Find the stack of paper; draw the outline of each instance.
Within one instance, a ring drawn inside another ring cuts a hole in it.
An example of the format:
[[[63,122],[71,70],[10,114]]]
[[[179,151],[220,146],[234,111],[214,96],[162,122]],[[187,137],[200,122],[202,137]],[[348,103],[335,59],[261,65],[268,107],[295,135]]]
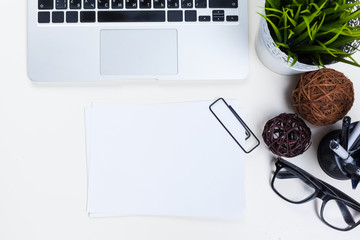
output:
[[[193,102],[189,103],[155,104],[95,104],[90,108],[86,109],[86,121],[88,172],[88,211],[90,216],[160,215],[179,216],[241,217],[244,209],[244,191],[243,152],[210,111],[209,106],[212,102]],[[235,102],[230,102],[232,106],[237,109]]]

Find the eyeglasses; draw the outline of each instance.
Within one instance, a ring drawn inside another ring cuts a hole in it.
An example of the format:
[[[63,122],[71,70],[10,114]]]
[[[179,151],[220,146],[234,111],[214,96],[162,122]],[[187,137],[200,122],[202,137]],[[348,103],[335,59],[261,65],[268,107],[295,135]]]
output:
[[[291,163],[279,157],[275,164],[276,168],[271,184],[274,191],[282,198],[289,202],[297,204],[304,203],[317,198],[323,200],[320,211],[320,217],[325,224],[337,230],[346,231],[354,228],[360,224],[360,203],[350,197],[336,188],[317,178]]]

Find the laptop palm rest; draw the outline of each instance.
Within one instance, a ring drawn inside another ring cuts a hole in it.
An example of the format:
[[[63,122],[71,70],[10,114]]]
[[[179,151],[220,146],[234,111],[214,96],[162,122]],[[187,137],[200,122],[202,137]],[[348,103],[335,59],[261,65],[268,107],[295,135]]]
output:
[[[177,29],[165,29],[143,30],[125,29],[127,30],[102,30],[100,34],[100,67],[102,75],[127,75],[131,76],[142,75],[173,75],[178,73],[178,48]]]

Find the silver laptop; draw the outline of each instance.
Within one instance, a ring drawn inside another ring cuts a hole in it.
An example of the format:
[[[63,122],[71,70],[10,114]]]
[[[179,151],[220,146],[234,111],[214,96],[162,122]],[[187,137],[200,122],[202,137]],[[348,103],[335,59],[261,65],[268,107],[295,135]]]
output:
[[[54,81],[96,81],[130,79],[189,80],[201,80],[242,79],[246,77],[248,72],[248,15],[247,0],[28,0],[28,75],[31,80],[47,82]]]

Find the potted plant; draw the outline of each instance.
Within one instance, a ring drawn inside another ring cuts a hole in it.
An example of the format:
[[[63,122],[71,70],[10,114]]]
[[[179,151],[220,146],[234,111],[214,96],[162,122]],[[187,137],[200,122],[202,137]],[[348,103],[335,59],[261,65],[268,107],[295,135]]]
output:
[[[351,55],[356,52],[359,45],[360,39],[360,28],[359,24],[360,10],[360,0],[265,0],[265,5],[263,13],[259,13],[262,17],[260,22],[260,26],[256,41],[256,48],[258,56],[265,65],[275,72],[285,75],[315,70],[329,64],[337,62],[341,62],[360,67],[360,66]]]

